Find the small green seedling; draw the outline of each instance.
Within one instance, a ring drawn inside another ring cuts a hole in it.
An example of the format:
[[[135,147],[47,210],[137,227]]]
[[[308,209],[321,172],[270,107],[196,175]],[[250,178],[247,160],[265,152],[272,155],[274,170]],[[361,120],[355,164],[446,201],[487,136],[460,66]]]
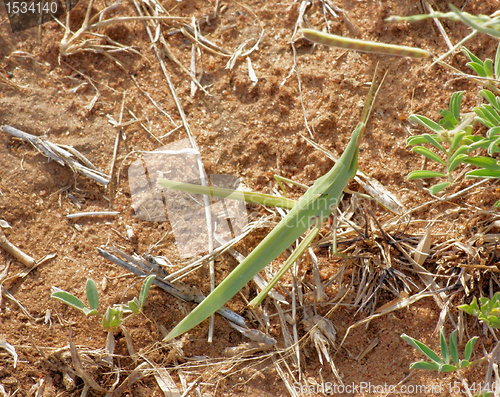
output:
[[[484,297],[479,299],[481,307],[479,307],[476,297],[474,297],[472,303],[469,305],[461,305],[457,307],[467,313],[476,317],[487,324],[491,327],[496,329],[500,328],[500,292],[496,292],[491,300]]]
[[[449,346],[447,344],[443,328],[440,329],[440,348],[442,358],[430,348],[421,342],[405,334],[400,335],[405,341],[427,357],[430,361],[421,361],[410,364],[410,369],[421,369],[442,372],[450,372],[473,365],[479,362],[480,360],[470,362],[473,348],[478,338],[479,337],[473,337],[467,342],[464,353],[464,359],[459,359],[457,344],[457,330],[454,330],[451,334],[449,340]]]
[[[126,304],[119,304],[108,307],[102,316],[98,311],[99,301],[97,287],[93,280],[88,279],[86,285],[86,293],[89,307],[72,294],[54,287],[51,297],[60,301],[81,311],[87,316],[96,316],[102,318],[102,325],[105,330],[109,332],[113,332],[122,324],[125,319],[123,316],[129,314],[137,314],[141,312],[146,300],[147,295],[155,277],[153,274],[145,278],[140,291],[139,298],[135,297]]]

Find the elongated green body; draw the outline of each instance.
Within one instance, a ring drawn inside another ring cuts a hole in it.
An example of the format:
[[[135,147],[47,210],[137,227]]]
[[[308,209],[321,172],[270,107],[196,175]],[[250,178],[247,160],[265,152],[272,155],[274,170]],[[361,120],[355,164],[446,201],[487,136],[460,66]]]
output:
[[[344,188],[356,173],[360,139],[364,128],[364,123],[359,123],[356,128],[343,154],[331,170],[315,182],[299,200],[286,216],[227,278],[199,305],[170,332],[165,339],[169,340],[176,337],[192,328],[210,316],[230,299],[258,272],[275,259],[316,221],[323,222],[338,205]]]
[[[399,56],[403,56],[419,58],[426,58],[432,55],[427,51],[417,48],[375,42],[349,38],[326,33],[311,29],[300,29],[305,38],[316,43],[365,52]]]
[[[163,179],[159,179],[158,182],[163,187],[195,194],[202,194],[225,199],[230,199],[253,203],[255,204],[268,205],[288,209],[292,209],[296,203],[294,200],[265,194],[238,190],[204,186],[174,181]]]

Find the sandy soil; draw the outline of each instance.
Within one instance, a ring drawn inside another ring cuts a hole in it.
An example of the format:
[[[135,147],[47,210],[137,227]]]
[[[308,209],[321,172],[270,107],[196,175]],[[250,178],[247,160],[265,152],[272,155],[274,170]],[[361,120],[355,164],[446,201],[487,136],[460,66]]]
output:
[[[2,286],[25,308],[25,312],[4,294],[0,309],[0,336],[15,348],[20,358],[15,369],[11,355],[0,349],[0,383],[8,393],[26,396],[33,386],[43,384],[43,396],[80,395],[85,385],[80,376],[67,377],[74,365],[67,350],[70,329],[87,370],[100,386],[110,390],[119,372],[119,386],[137,365],[147,361],[149,368],[165,368],[182,393],[190,387],[189,396],[292,396],[279,373],[278,365],[292,386],[307,388],[305,395],[326,395],[312,385],[337,382],[327,361],[322,363],[309,336],[300,344],[300,365],[285,349],[284,331],[270,299],[258,312],[270,316],[267,328],[255,321],[244,300],[256,296],[256,287],[252,282],[226,306],[245,317],[253,328],[260,329],[278,340],[274,348],[231,362],[222,351],[249,341],[217,315],[214,343],[207,343],[208,321],[183,336],[178,351],[161,339],[194,307],[153,286],[143,314],[125,322],[138,355],[136,363],[129,356],[123,332],[117,332],[114,367],[101,361],[106,335],[96,319],[90,319],[50,298],[52,285],[84,298],[86,278],[95,279],[101,293],[101,307],[133,298],[140,288],[130,274],[98,255],[96,247],[116,245],[125,252],[167,257],[178,270],[182,265],[169,222],[140,220],[132,209],[127,167],[138,157],[130,152],[150,151],[188,137],[182,127],[181,118],[142,22],[119,23],[100,30],[110,38],[137,51],[112,53],[119,64],[105,54],[86,51],[58,58],[63,29],[54,21],[13,35],[4,8],[0,5],[0,122],[56,143],[74,146],[105,173],[110,173],[117,130],[108,120],[108,115],[119,121],[123,101],[123,122],[141,120],[122,127],[114,177],[120,174],[119,182],[110,190],[47,159],[29,144],[0,131],[0,217],[12,226],[4,231],[9,241],[37,260],[48,254],[57,255],[22,277],[11,277],[27,269],[1,248]],[[300,10],[300,3],[271,1],[222,2],[222,12],[213,19],[214,2],[161,0],[171,15],[187,19],[163,22],[161,31],[177,60],[189,70],[192,42],[175,29],[195,17],[204,36],[231,53],[248,39],[247,51],[265,30],[259,46],[248,56],[259,81],[251,82],[247,58],[238,58],[232,70],[225,67],[229,58],[201,49],[196,65],[207,94],[198,89],[192,97],[189,76],[162,53],[169,74],[198,145],[207,174],[230,174],[240,177],[248,189],[269,192],[274,173],[308,185],[331,168],[332,162],[305,142],[301,135],[309,136],[336,154],[341,154],[358,121],[376,64],[387,76],[361,144],[359,167],[395,194],[408,210],[432,199],[421,184],[406,180],[407,173],[422,166],[422,160],[405,146],[410,133],[422,132],[407,120],[413,112],[436,119],[454,91],[466,90],[462,109],[469,112],[478,102],[477,86],[463,79],[455,79],[449,70],[426,61],[310,46],[304,39],[296,42],[296,58],[302,86],[292,70],[294,62],[290,41]],[[404,332],[438,350],[438,337],[433,333],[441,311],[431,297],[353,329],[333,360],[344,384],[426,386],[428,390],[399,395],[463,395],[449,388],[459,381],[482,382],[485,365],[450,374],[408,370],[410,363],[424,358],[399,337]],[[384,22],[388,16],[422,14],[421,2],[397,1],[337,1],[333,3],[345,11],[345,17],[328,17],[332,33],[395,44],[416,46],[440,55],[448,48],[431,20],[412,24]],[[462,240],[470,237],[472,225],[487,216],[480,213],[500,199],[500,193],[486,185],[452,202],[433,205],[411,213],[414,220],[440,220],[432,227],[435,244],[451,239]],[[336,328],[338,344],[350,326],[369,315],[369,310],[354,315],[357,264],[351,261],[342,283],[354,289],[328,318]],[[118,395],[164,396],[154,376],[148,373]],[[322,281],[330,280],[347,261],[330,257],[327,248],[316,248]],[[442,265],[451,270],[467,257],[462,251],[430,258],[425,265],[432,273]],[[483,34],[466,45],[476,56],[494,58],[496,42]],[[496,9],[496,0],[453,1],[470,14],[492,14]],[[480,335],[474,358],[491,349],[493,337],[470,319],[466,319],[471,335]],[[296,271],[308,307],[313,271],[311,261],[305,258]],[[209,294],[208,265],[181,280]],[[271,229],[262,227],[234,247],[246,256]],[[221,281],[236,265],[235,259],[225,254],[216,259],[216,280]],[[325,21],[320,2],[314,1],[305,15],[312,26],[323,28]],[[117,217],[66,219],[69,212],[119,210]],[[70,26],[74,32],[82,25],[88,2],[82,0],[71,13]],[[453,44],[469,33],[460,23],[442,22]],[[132,4],[125,2],[109,16],[137,16]],[[299,308],[295,319],[299,338],[306,335],[303,308]],[[466,58],[460,52],[446,60],[453,66],[465,71]],[[405,236],[422,236],[427,222],[420,222],[405,230]],[[390,292],[383,291],[371,311],[396,298]],[[450,316],[457,321],[457,305],[465,296],[461,291],[450,304]],[[358,244],[361,254],[376,255],[369,241]],[[380,221],[393,216],[381,207],[371,207]],[[339,293],[339,282],[325,289],[330,301]],[[476,277],[475,288],[488,288],[489,277]],[[315,307],[320,315],[326,315],[332,304]],[[434,1],[434,9],[445,10],[447,1]],[[362,391],[337,395],[387,395]],[[361,358],[356,359],[375,339],[379,342]],[[455,329],[448,318],[444,323],[447,334]],[[126,239],[127,226],[134,230],[134,239]],[[298,198],[302,191],[293,187],[290,196]],[[269,212],[253,206],[253,211],[267,216]],[[418,277],[408,272],[407,276],[421,286]],[[292,293],[290,277],[282,283]],[[482,258],[489,258],[492,250],[482,250]],[[103,2],[96,2],[94,12],[103,9]],[[381,241],[381,232],[374,232],[373,239]],[[273,265],[275,269],[284,261],[281,256]],[[91,388],[88,395],[105,395]],[[76,208],[70,194],[82,204]],[[391,256],[402,258],[392,247]],[[441,394],[429,388],[441,386]],[[304,110],[311,134],[304,123]],[[465,181],[455,191],[469,185]]]

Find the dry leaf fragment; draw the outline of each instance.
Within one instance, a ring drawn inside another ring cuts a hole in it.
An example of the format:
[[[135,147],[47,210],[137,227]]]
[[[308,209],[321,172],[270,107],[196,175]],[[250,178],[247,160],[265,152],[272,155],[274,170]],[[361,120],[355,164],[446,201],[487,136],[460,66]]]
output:
[[[245,356],[249,356],[261,351],[269,350],[273,345],[273,344],[254,342],[250,342],[246,343],[243,343],[235,347],[229,347],[224,349],[224,356],[229,357],[234,357],[238,355]]]
[[[161,368],[154,371],[154,376],[160,388],[163,392],[166,397],[181,397],[181,394],[178,389],[175,383],[171,377],[166,369]]]
[[[258,77],[257,77],[252,65],[252,63],[250,57],[247,57],[248,71],[250,80],[254,83],[254,86],[258,81]]]
[[[11,225],[10,227],[9,223],[2,219],[0,219],[0,227],[5,228],[11,228]]]
[[[430,228],[427,228],[426,232],[422,239],[419,243],[414,254],[414,259],[420,266],[424,263],[426,259],[429,255],[431,244],[431,237],[432,237]]]
[[[14,364],[13,367],[16,368],[18,359],[18,356],[14,347],[15,346],[13,346],[4,340],[0,340],[0,347],[6,350],[12,355],[14,360]]]

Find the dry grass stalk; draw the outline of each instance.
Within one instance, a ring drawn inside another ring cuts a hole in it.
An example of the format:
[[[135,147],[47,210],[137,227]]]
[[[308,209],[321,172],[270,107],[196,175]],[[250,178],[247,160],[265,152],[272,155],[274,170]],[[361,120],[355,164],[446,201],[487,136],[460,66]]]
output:
[[[8,240],[3,231],[1,226],[0,229],[0,247],[4,249],[8,252],[17,260],[23,264],[28,267],[33,267],[35,264],[35,260],[30,256],[26,254]]]
[[[146,29],[153,45],[158,60],[162,71],[174,100],[182,121],[190,142],[193,149],[197,150],[197,145],[188,123],[183,109],[167,70],[154,39],[150,27],[146,24]],[[205,212],[207,224],[208,238],[208,250],[210,254],[214,250],[213,231],[213,225],[210,208],[210,199],[208,196],[204,196]],[[197,163],[199,171],[201,185],[208,186],[208,182],[204,171],[201,156],[197,155]],[[209,268],[210,270],[210,278],[211,290],[215,289],[214,263],[211,259]],[[210,321],[208,340],[211,342],[213,337],[213,316],[211,316]],[[160,41],[164,46],[164,48],[168,47],[162,35],[160,35]],[[141,9],[135,0],[134,3],[138,12],[141,13]]]
[[[96,0],[90,0],[84,20],[79,30],[72,35],[70,29],[70,15],[71,11],[67,13],[66,24],[64,27],[65,33],[60,45],[60,56],[67,56],[84,51],[91,51],[99,53],[103,53],[106,51],[126,51],[136,53],[136,55],[143,56],[133,48],[124,46],[112,40],[107,36],[94,32],[100,29],[113,24],[118,23],[153,20],[182,20],[185,18],[179,17],[172,17],[168,16],[164,17],[157,16],[153,17],[147,17],[143,16],[135,17],[118,17],[105,20],[101,20],[102,16],[109,11],[117,7],[115,3],[105,8],[91,18],[92,6]],[[86,34],[96,37],[94,38],[81,41]],[[100,42],[103,38],[111,44],[101,46]]]
[[[146,261],[141,258],[136,257],[134,258],[115,248],[111,249],[125,260],[119,258],[98,247],[98,252],[105,258],[117,264],[126,270],[140,277],[153,273],[157,276],[153,283],[174,296],[185,301],[199,303],[206,297],[198,290],[178,281],[172,283],[166,280],[167,274],[159,266],[153,267],[154,261]],[[242,317],[231,311],[223,307],[217,312],[231,322],[238,325],[243,329],[248,330],[246,326],[245,321]],[[235,328],[241,332],[239,328]]]

